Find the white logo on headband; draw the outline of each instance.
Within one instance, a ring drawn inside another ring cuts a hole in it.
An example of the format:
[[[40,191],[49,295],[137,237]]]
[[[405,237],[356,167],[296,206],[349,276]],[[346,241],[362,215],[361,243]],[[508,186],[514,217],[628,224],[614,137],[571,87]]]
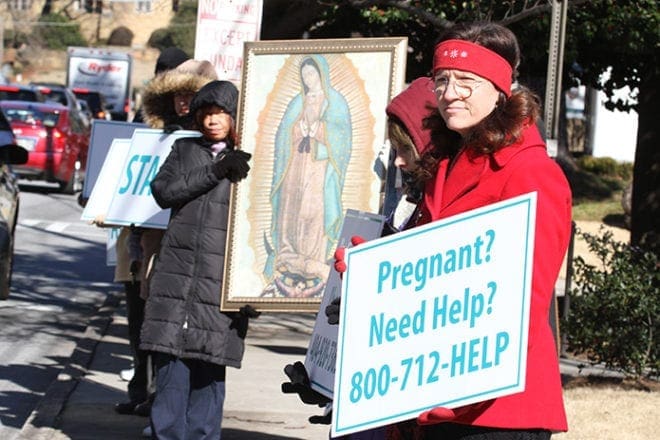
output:
[[[453,59],[458,58],[467,58],[469,53],[465,50],[459,51],[459,49],[452,49],[450,50],[448,49],[443,52],[443,57],[448,57]]]

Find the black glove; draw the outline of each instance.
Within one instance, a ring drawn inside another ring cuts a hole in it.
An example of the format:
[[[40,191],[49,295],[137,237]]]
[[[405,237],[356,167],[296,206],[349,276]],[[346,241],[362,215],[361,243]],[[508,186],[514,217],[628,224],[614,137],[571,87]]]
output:
[[[213,164],[212,169],[218,179],[228,178],[233,184],[247,177],[250,167],[247,162],[251,159],[251,154],[240,150],[229,150],[228,152],[220,156]]]
[[[285,382],[281,384],[281,389],[283,393],[288,394],[296,393],[303,402],[307,404],[314,404],[323,405],[328,403],[332,400],[312,389],[310,385],[310,381],[303,363],[298,361],[293,364],[287,364],[284,369],[285,374],[289,377],[290,382]]]
[[[317,415],[309,417],[308,420],[311,424],[322,424],[327,425],[331,424],[332,412],[333,411],[329,411],[327,414],[323,415]]]
[[[166,134],[170,134],[178,130],[183,130],[183,128],[181,125],[175,124],[167,124],[163,129],[164,133]]]
[[[249,305],[245,305],[240,308],[238,313],[232,313],[232,322],[229,329],[236,329],[238,335],[242,340],[246,337],[249,325],[249,318],[257,318],[261,313]]]
[[[250,305],[248,304],[239,308],[239,313],[244,316],[248,318],[257,318],[262,314]]]
[[[341,297],[336,297],[338,298],[333,299],[331,303],[326,307],[325,312],[327,319],[328,324],[333,325],[337,325],[339,321],[340,305],[340,301]]]

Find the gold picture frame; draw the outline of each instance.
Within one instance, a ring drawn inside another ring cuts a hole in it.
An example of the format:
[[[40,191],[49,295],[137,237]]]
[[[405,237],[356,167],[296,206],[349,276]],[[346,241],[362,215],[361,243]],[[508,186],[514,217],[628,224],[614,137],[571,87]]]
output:
[[[259,310],[285,312],[317,311],[323,294],[344,214],[349,209],[380,213],[382,203],[383,177],[374,166],[386,139],[386,104],[404,87],[407,37],[388,38],[370,38],[247,42],[244,47],[244,60],[237,128],[240,148],[252,154],[248,178],[233,187],[231,201],[221,303],[221,311],[235,311],[247,303]]]

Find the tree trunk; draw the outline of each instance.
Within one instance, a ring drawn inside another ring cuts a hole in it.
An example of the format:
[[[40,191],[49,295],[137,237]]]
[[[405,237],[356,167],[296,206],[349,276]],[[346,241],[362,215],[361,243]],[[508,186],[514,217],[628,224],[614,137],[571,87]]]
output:
[[[660,214],[660,139],[658,131],[658,102],[657,83],[660,78],[658,66],[653,65],[641,76],[642,80],[639,91],[638,120],[638,134],[633,175],[633,185],[631,227],[631,243],[653,251],[660,257],[660,235],[658,229]]]
[[[52,0],[46,0],[43,7],[41,12],[41,16],[43,16],[51,14],[52,10]]]

